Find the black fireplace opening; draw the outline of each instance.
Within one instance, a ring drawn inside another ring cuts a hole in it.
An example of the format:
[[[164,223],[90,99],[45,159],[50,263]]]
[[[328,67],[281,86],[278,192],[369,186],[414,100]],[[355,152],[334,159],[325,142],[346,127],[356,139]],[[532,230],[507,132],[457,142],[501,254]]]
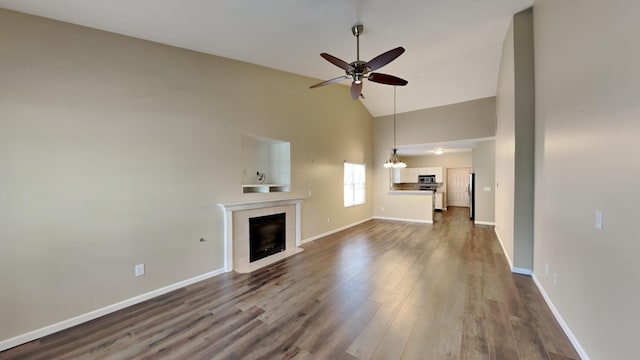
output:
[[[285,250],[286,249],[285,234],[286,224],[285,217],[285,213],[276,214],[258,217],[249,218],[250,263]]]

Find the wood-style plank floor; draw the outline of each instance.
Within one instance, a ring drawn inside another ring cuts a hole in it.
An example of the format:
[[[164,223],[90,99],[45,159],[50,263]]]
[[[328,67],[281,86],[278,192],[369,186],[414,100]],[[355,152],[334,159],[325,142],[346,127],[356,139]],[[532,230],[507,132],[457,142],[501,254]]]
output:
[[[198,283],[75,327],[0,353],[0,359],[509,359],[576,359],[580,358],[553,317],[530,277],[511,274],[492,227],[472,225],[466,208],[450,208],[444,214],[436,213],[434,225],[373,220],[306,245],[304,252],[250,274],[227,273]]]

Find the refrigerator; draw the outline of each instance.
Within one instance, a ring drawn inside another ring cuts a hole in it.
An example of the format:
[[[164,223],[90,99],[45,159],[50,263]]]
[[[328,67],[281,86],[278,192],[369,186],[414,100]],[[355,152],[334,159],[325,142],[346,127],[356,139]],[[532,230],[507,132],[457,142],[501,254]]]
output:
[[[474,221],[475,215],[475,173],[470,173],[469,184],[468,189],[469,199],[469,203],[470,219]]]

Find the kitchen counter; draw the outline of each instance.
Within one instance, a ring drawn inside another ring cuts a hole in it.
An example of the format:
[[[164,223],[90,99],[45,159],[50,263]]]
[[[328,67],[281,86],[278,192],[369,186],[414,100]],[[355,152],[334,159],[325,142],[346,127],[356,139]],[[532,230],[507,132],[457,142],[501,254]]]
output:
[[[403,190],[391,190],[388,197],[384,200],[384,204],[380,204],[380,215],[375,218],[393,220],[428,223],[433,223],[433,191]]]
[[[405,195],[409,194],[416,195],[433,195],[433,192],[431,191],[410,190],[391,190],[390,192],[389,190],[389,194],[394,195]]]

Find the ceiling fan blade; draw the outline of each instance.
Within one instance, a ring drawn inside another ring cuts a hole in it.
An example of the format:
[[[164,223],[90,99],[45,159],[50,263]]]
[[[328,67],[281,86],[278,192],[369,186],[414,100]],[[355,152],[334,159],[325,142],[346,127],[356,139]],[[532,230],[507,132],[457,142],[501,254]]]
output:
[[[325,59],[335,65],[339,67],[348,72],[350,71],[354,71],[355,70],[353,66],[346,62],[327,53],[322,53],[319,55]]]
[[[361,94],[362,86],[362,82],[356,83],[355,80],[352,84],[351,89],[351,96],[353,100],[356,100]]]
[[[368,79],[371,81],[383,84],[399,86],[404,86],[408,84],[408,81],[398,77],[386,74],[378,73],[372,73],[368,75]]]
[[[341,76],[339,77],[321,82],[317,84],[310,86],[311,89],[331,84],[336,83],[343,80],[349,78],[346,76]]]
[[[367,63],[370,68],[370,71],[374,71],[386,65],[394,60],[406,51],[403,47],[398,47],[388,51],[384,53],[377,56]]]

